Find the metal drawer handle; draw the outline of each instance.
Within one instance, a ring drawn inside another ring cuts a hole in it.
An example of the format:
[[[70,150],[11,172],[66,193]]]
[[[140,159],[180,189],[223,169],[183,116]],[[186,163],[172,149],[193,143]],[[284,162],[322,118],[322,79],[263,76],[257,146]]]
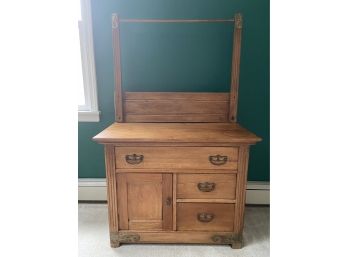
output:
[[[201,222],[209,222],[213,220],[214,218],[214,214],[212,213],[198,213],[197,215],[197,219]]]
[[[209,156],[209,161],[214,165],[222,165],[226,163],[227,161],[227,156],[215,155],[213,156]]]
[[[216,184],[212,182],[200,182],[202,183],[198,183],[197,186],[200,191],[205,192],[210,192],[214,190],[215,188],[215,186]]]
[[[143,155],[131,154],[133,155],[127,155],[125,156],[126,162],[132,165],[141,163],[143,161],[144,157]]]

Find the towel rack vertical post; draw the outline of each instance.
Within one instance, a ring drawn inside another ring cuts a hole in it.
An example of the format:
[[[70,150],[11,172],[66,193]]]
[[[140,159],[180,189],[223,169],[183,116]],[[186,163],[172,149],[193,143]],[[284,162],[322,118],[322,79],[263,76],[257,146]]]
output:
[[[115,89],[114,93],[115,115],[115,120],[118,122],[123,122],[123,108],[122,85],[121,62],[121,58],[120,53],[121,55],[120,46],[120,25],[119,18],[117,14],[112,14],[112,28],[113,48],[113,52],[114,68],[115,66],[114,73]]]
[[[237,120],[238,93],[239,85],[240,66],[241,46],[242,21],[242,16],[240,13],[236,13],[234,19],[235,22],[234,25],[233,48],[232,53],[232,58],[231,79],[230,102],[229,121],[232,122],[236,122]]]

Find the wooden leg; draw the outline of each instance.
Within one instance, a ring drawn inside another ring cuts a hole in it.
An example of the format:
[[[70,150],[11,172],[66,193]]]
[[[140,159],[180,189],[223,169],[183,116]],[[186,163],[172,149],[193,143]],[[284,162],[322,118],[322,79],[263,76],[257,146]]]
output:
[[[110,245],[112,248],[116,248],[120,247],[120,241],[118,237],[118,233],[116,232],[111,232],[110,235]]]
[[[243,247],[243,243],[242,240],[237,240],[235,241],[231,244],[231,248],[234,249],[240,249]]]
[[[242,232],[240,233],[232,240],[231,247],[233,249],[241,249],[243,246],[243,234]]]
[[[112,248],[116,248],[120,247],[120,242],[115,240],[110,240],[110,245]]]

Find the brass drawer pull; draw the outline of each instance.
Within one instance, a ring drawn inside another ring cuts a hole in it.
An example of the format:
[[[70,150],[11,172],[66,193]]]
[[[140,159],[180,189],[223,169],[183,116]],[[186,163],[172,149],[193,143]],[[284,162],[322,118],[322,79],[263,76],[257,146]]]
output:
[[[215,186],[216,184],[212,182],[200,182],[202,183],[198,183],[197,186],[200,191],[205,192],[210,192],[214,190],[215,188]]]
[[[214,218],[214,214],[210,213],[198,213],[197,215],[197,219],[201,222],[209,222],[213,220]]]
[[[227,161],[227,156],[215,155],[213,156],[209,156],[209,161],[214,165],[222,165],[226,163]]]
[[[143,155],[131,154],[133,155],[127,155],[125,156],[126,162],[132,165],[141,163],[143,161],[144,157]]]

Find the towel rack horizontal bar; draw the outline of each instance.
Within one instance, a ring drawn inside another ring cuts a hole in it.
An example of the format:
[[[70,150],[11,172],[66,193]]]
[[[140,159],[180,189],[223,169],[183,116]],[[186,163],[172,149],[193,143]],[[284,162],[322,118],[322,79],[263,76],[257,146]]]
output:
[[[120,22],[127,23],[217,23],[230,22],[234,22],[234,19],[120,19]]]

